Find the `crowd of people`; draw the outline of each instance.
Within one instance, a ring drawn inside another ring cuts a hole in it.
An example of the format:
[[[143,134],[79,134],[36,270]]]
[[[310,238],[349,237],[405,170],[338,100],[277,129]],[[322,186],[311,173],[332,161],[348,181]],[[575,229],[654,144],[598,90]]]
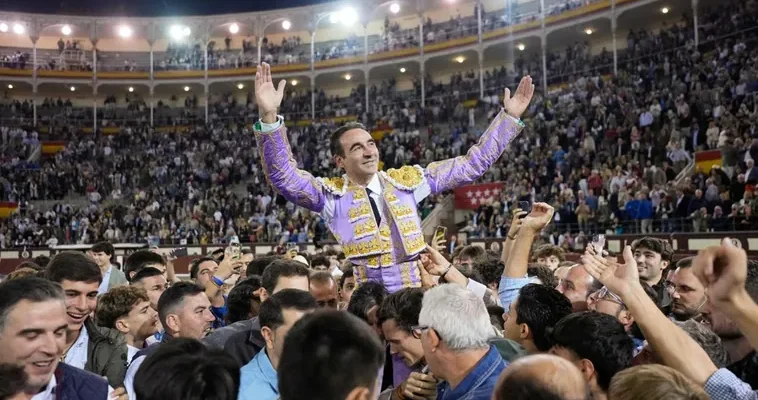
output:
[[[23,262],[0,285],[0,397],[10,399],[35,398],[164,400],[221,399],[404,399],[640,399],[757,399],[758,264],[729,239],[692,257],[676,255],[669,241],[646,236],[633,242],[619,254],[610,254],[601,241],[589,243],[579,261],[567,261],[561,247],[535,242],[557,214],[549,204],[537,202],[526,216],[517,215],[501,251],[437,240],[420,255],[421,284],[391,292],[380,282],[359,282],[350,260],[327,246],[311,254],[281,247],[263,256],[234,244],[191,260],[188,279],[180,280],[175,269],[176,252],[165,257],[151,250],[135,250],[118,263],[110,242],[96,243],[85,253],[68,251]]]

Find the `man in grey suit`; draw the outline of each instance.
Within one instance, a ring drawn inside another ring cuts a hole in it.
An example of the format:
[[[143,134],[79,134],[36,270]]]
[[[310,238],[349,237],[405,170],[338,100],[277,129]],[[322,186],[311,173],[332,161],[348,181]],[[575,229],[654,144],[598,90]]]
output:
[[[128,285],[128,282],[124,273],[113,265],[111,262],[115,252],[113,245],[109,242],[100,242],[92,246],[87,255],[97,264],[101,271],[103,279],[98,289],[98,294],[102,294],[108,292],[112,287],[124,285]]]

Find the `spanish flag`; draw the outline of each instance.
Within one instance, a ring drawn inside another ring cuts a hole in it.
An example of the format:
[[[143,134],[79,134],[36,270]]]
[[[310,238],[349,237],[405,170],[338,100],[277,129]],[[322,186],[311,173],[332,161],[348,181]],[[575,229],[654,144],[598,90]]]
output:
[[[15,213],[18,208],[18,204],[14,202],[0,202],[0,219],[7,218],[14,213]]]
[[[709,174],[711,169],[716,165],[722,166],[722,154],[720,150],[709,150],[707,151],[701,151],[696,153],[695,156],[696,168],[700,169],[704,174]]]
[[[43,156],[53,156],[59,152],[64,150],[66,143],[63,141],[43,141],[41,151]]]

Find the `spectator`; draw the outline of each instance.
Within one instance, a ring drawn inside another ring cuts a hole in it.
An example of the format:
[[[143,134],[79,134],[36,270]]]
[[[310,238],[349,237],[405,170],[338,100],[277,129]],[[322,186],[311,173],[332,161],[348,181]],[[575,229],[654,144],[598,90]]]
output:
[[[260,310],[261,302],[259,293],[262,287],[260,277],[256,276],[250,276],[237,282],[230,292],[227,300],[228,310],[225,323],[228,325],[241,321],[251,319],[257,316]]]
[[[164,274],[158,269],[151,267],[146,267],[139,270],[139,272],[132,277],[131,285],[138,287],[143,288],[146,292],[150,301],[150,304],[154,311],[158,311],[158,303],[161,296],[166,290],[168,287]]]
[[[565,278],[562,279],[556,289],[562,294],[570,300],[574,312],[583,311],[587,309],[587,303],[590,295],[600,289],[601,283],[594,279],[578,264],[570,268]]]
[[[671,304],[671,313],[678,321],[685,321],[694,318],[699,317],[704,305],[708,302],[704,286],[700,281],[693,273],[691,268],[693,257],[687,257],[678,261],[676,265],[676,269],[670,277],[670,286],[669,290],[672,301]]]
[[[571,313],[571,304],[567,298],[554,289],[538,284],[529,284],[521,288],[518,298],[510,304],[510,308],[505,316],[504,336],[519,343],[528,354],[547,352],[551,347],[546,333],[564,317]]]
[[[671,368],[663,365],[648,365],[629,368],[616,374],[612,379],[609,389],[609,397],[613,399],[626,400],[638,399],[642,398],[652,400],[707,400],[711,398],[707,393],[682,374]]]
[[[310,277],[310,291],[320,307],[326,307],[334,309],[338,309],[338,289],[337,284],[333,276],[329,272],[323,271],[313,273]]]
[[[123,333],[127,346],[127,364],[131,362],[137,352],[147,346],[147,339],[156,334],[159,330],[158,316],[156,311],[150,307],[150,301],[145,290],[134,286],[125,286],[115,288],[99,297],[95,316],[98,326],[111,329]]]
[[[673,250],[670,243],[664,240],[650,237],[643,237],[645,238],[635,240],[631,246],[637,263],[641,269],[640,277],[657,292],[661,301],[660,306],[664,308],[670,307],[671,301],[669,293],[665,290],[665,280],[663,274],[671,262],[673,254]]]
[[[107,291],[116,286],[129,284],[123,272],[113,266],[111,261],[115,253],[115,250],[112,244],[108,242],[101,242],[94,245],[90,250],[88,254],[93,259],[100,269],[102,274],[102,283],[98,290],[98,294],[106,293]]]
[[[571,362],[556,356],[545,354],[527,356],[519,359],[514,362],[505,369],[501,376],[492,398],[494,400],[563,399],[589,400],[591,397],[588,386],[580,370]]]

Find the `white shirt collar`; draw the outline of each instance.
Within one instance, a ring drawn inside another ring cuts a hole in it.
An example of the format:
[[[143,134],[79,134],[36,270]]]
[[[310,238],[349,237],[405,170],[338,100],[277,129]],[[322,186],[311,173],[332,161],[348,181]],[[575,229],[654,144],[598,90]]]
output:
[[[374,193],[378,194],[382,192],[382,190],[381,183],[377,172],[372,178],[366,187]]]
[[[30,400],[53,400],[55,397],[53,393],[57,385],[55,374],[53,373],[50,378],[49,382],[45,388],[45,390],[33,396]]]

